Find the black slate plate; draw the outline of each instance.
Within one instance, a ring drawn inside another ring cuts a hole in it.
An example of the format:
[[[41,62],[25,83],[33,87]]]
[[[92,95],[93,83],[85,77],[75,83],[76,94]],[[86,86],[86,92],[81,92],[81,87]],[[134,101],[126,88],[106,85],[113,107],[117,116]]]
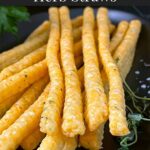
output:
[[[133,19],[139,19],[142,21],[143,27],[142,25],[142,30],[138,43],[137,47],[134,61],[133,66],[128,76],[127,77],[127,81],[131,88],[136,91],[138,95],[150,97],[150,67],[150,22],[141,18],[130,13],[116,10],[110,10],[109,12],[110,18],[115,24],[122,20],[127,20],[129,21]],[[0,37],[0,52],[1,52],[16,45],[20,43],[34,30],[43,20],[48,19],[48,15],[47,12],[43,12],[45,13],[39,13],[32,16],[29,22],[24,22],[19,24],[19,35],[17,39],[16,39],[12,36],[10,34],[6,34]],[[146,124],[142,124],[141,133],[140,131],[138,143],[130,149],[135,150],[150,150],[150,123],[144,123]],[[118,146],[116,141],[114,137],[111,136],[108,130],[108,125],[106,125],[105,130],[104,141],[104,145],[103,143],[104,150],[116,150]],[[82,8],[74,8],[72,9],[71,10],[71,15],[72,19],[74,17],[82,14]]]

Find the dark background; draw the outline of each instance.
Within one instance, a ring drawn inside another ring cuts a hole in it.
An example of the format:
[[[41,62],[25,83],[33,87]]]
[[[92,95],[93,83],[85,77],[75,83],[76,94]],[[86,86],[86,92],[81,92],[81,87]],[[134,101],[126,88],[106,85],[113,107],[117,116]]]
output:
[[[132,6],[109,6],[110,9],[115,9],[125,11],[130,12],[134,14],[143,17],[141,18],[149,19],[150,21],[150,6],[138,6],[134,5]],[[35,14],[35,13],[39,12],[48,11],[46,10],[50,7],[48,6],[37,7],[31,6],[26,7],[28,8],[31,14]],[[72,8],[80,8],[78,7],[69,7]],[[84,8],[83,6],[82,8]]]

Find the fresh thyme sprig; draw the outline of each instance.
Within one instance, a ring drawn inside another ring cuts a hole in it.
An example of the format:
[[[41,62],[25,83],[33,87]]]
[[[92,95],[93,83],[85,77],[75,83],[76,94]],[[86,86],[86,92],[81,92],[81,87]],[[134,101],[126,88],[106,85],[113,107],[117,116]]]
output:
[[[138,137],[137,129],[138,125],[142,122],[140,121],[150,121],[150,119],[149,118],[145,118],[143,117],[143,113],[145,109],[145,107],[142,111],[140,107],[137,103],[137,100],[141,100],[142,102],[145,101],[150,101],[150,98],[142,97],[138,96],[134,93],[126,82],[125,80],[124,83],[124,87],[125,91],[128,95],[128,97],[132,102],[133,108],[139,113],[135,113],[127,104],[127,108],[129,112],[127,116],[128,123],[130,131],[130,134],[126,135],[127,136],[120,137],[120,146],[122,147],[118,149],[121,150],[128,150],[130,146],[134,145],[137,141]]]
[[[150,101],[150,98],[137,96],[131,89],[125,80],[124,81],[125,88],[128,90],[126,90],[128,93],[129,94],[136,99],[145,100],[146,100]]]

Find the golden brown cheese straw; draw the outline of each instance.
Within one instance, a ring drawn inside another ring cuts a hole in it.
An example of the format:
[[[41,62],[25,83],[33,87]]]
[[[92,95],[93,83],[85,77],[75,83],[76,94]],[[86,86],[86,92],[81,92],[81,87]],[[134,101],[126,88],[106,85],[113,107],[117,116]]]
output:
[[[66,137],[65,136],[64,141],[65,143],[63,149],[61,150],[75,150],[77,147],[77,138],[75,137],[72,138]]]
[[[51,150],[49,149],[56,150],[62,150],[64,144],[62,139],[58,136],[57,137],[49,135],[46,135],[46,136],[42,141],[39,148],[36,150]]]
[[[141,30],[141,22],[138,20],[132,20],[129,25],[128,31],[127,32],[123,40],[119,46],[118,47],[116,51],[113,56],[114,59],[117,63],[121,72],[122,77],[125,78],[125,77],[129,71],[130,68],[132,64],[132,62],[134,55],[139,34]],[[121,59],[124,58],[126,59]]]
[[[47,71],[46,60],[44,60],[40,62],[29,67],[14,75],[8,78],[7,79],[0,82],[0,103],[2,103],[5,99],[14,95],[23,90],[39,79],[45,75],[46,75]]]
[[[79,141],[80,146],[81,146],[87,149],[92,150],[100,150],[102,147],[102,141],[104,137],[103,135],[104,133],[104,123],[102,124],[94,131],[90,131],[87,129],[84,135],[80,136]]]
[[[0,74],[0,81],[1,81],[15,74],[28,67],[33,65],[33,64],[37,63],[43,59],[45,58],[45,52],[46,46],[42,46],[42,47],[29,54],[25,56],[20,60],[13,64],[3,69]]]
[[[62,138],[61,136],[60,138],[60,135],[55,136],[51,136],[47,135],[42,142],[39,148],[37,149],[40,150],[46,150],[50,149],[57,150],[62,150],[64,146],[64,142]]]
[[[110,35],[111,34],[114,32],[116,27],[114,27],[116,26],[110,23],[109,26]]]
[[[102,148],[102,143],[104,131],[104,124],[106,123],[102,123],[95,131],[89,131],[89,130],[87,127],[85,132],[84,135],[80,135],[79,140],[79,146],[81,146],[87,149],[94,150],[98,150]],[[82,93],[83,97],[83,102],[85,106],[85,91]]]
[[[77,141],[76,137],[71,138],[69,137],[64,136],[62,133],[61,129],[59,129],[59,133],[58,131],[55,135],[48,135],[45,137],[40,145],[41,146],[37,149],[40,150],[52,150],[50,149],[55,150],[75,150],[77,146]]]
[[[83,92],[84,88],[84,67],[83,66],[78,70],[77,74],[78,73],[79,80],[80,82],[81,89]]]
[[[72,29],[71,22],[69,16],[69,11],[67,7],[61,7],[60,9],[61,29],[61,60],[63,68],[65,80],[65,99],[63,115],[63,119],[62,128],[63,132],[66,136],[73,137],[78,134],[84,134],[85,128],[83,118],[83,114],[82,97],[81,92],[79,79],[77,74],[77,70],[75,64],[75,62],[73,54],[73,48]]]
[[[80,16],[78,16],[73,19],[72,20],[72,26],[73,28],[77,28],[81,26],[82,26],[82,18],[84,17]]]
[[[97,129],[101,123],[105,122],[107,120],[108,116],[108,110],[107,99],[104,90],[100,72],[99,68],[97,52],[96,53],[96,49],[94,37],[94,30],[95,24],[94,17],[94,13],[92,9],[93,8],[88,7],[86,8],[85,8],[83,16],[83,32],[82,36],[83,44],[84,67],[84,84],[86,93],[85,104],[85,113],[84,111],[85,119],[86,123],[90,131],[93,131]]]
[[[104,134],[104,127],[105,123],[101,124],[95,131],[89,131],[86,127],[86,130],[84,134],[85,135],[80,135],[79,138],[79,146],[81,146],[87,149],[96,150],[98,150],[102,148],[102,143],[103,145],[102,141],[104,137],[103,138]]]
[[[20,98],[24,91],[19,93],[18,93],[15,95],[11,97],[6,99],[4,102],[0,104],[0,118],[4,115],[7,110]]]
[[[0,71],[6,67],[16,62],[22,58],[26,55],[30,53],[36,49],[42,46],[47,43],[48,36],[47,33],[42,33],[42,34],[29,41],[19,45],[11,49],[0,54]]]
[[[48,74],[47,76],[34,83],[31,87],[29,87],[17,102],[12,105],[12,106],[0,120],[0,134],[12,124],[16,121],[17,117],[18,119],[24,111],[32,104],[33,104],[35,100],[36,100],[43,90],[45,86],[48,82],[49,78],[48,80]]]
[[[73,30],[73,33],[74,37],[73,35],[74,41],[75,42],[76,42],[80,40],[81,40],[82,31],[82,27],[80,27],[78,28]]]
[[[38,125],[40,118],[40,116],[42,112],[44,103],[48,96],[50,85],[48,85],[35,103],[30,106],[20,117],[16,120],[14,124],[13,124],[0,135],[0,148],[3,150],[13,150],[17,148],[24,138],[31,134],[32,131],[38,127],[39,126],[35,126]]]
[[[116,49],[123,39],[125,35],[128,28],[128,24],[129,25],[127,21],[121,21],[118,25],[118,26],[115,33],[112,38],[110,44],[110,52],[113,53]]]
[[[40,144],[43,139],[44,139],[45,135],[44,133],[40,132],[40,128],[39,127],[37,128],[28,136],[24,139],[23,140],[20,145],[24,150],[32,150],[36,149],[39,144]]]
[[[76,57],[82,55],[82,41],[81,40],[77,42],[74,44],[74,56]]]
[[[50,149],[57,150],[75,150],[77,146],[77,144],[75,138],[67,138],[63,139],[63,137],[53,136],[49,136],[47,135],[42,142],[39,148],[37,149],[40,150],[46,150]]]
[[[28,41],[36,37],[37,36],[38,36],[44,32],[49,30],[50,28],[50,22],[47,20],[45,21],[40,25],[30,34],[26,40],[27,41]]]
[[[129,132],[128,126],[126,118],[125,105],[124,93],[122,81],[118,68],[115,63],[112,57],[111,56],[109,49],[109,37],[108,18],[108,12],[106,8],[100,8],[98,11],[97,19],[98,27],[98,32],[99,48],[99,52],[100,58],[102,62],[104,69],[108,78],[109,84],[109,89],[110,87],[109,94],[109,125],[111,134],[116,136],[120,136],[127,135]]]
[[[46,53],[46,58],[49,72],[50,80],[51,78],[51,83],[50,92],[47,100],[46,101],[41,118],[40,125],[40,130],[45,133],[50,134],[57,132],[60,121],[62,110],[64,98],[64,83],[63,76],[59,62],[58,55],[59,51],[60,35],[60,34],[59,13],[58,8],[53,7],[49,9],[49,13],[51,24],[51,26],[50,37],[48,41]]]
[[[83,64],[83,56],[82,55],[75,58],[75,63],[78,70]]]

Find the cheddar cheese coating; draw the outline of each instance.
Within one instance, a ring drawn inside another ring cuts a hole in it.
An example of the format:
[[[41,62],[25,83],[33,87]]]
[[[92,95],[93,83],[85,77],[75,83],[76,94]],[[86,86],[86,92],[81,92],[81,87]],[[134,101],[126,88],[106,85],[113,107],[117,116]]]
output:
[[[104,90],[100,72],[99,67],[97,52],[95,44],[94,35],[94,30],[95,24],[94,13],[92,9],[93,8],[88,7],[84,9],[83,20],[83,33],[82,38],[83,42],[83,46],[84,66],[84,76],[85,96],[86,94],[85,103],[85,120],[88,127],[90,131],[93,131],[97,129],[101,123],[105,122],[107,120],[108,116],[108,110],[107,99]]]
[[[60,123],[62,110],[64,98],[64,83],[63,76],[59,62],[58,55],[59,51],[60,35],[60,29],[59,16],[59,12],[58,8],[53,7],[49,9],[49,13],[50,17],[51,25],[50,37],[48,41],[46,53],[46,57],[49,73],[50,78],[51,82],[50,92],[47,100],[46,101],[41,118],[40,126],[40,130],[45,133],[50,134],[57,132],[59,123]]]
[[[128,126],[126,118],[125,103],[123,85],[122,80],[120,75],[119,70],[116,64],[111,55],[109,48],[109,43],[110,43],[109,39],[108,16],[108,12],[106,8],[100,7],[102,8],[99,8],[97,16],[98,31],[99,51],[100,59],[101,59],[104,69],[108,78],[109,84],[109,126],[111,134],[116,136],[120,136],[127,135],[129,132]]]
[[[71,21],[69,15],[69,11],[67,7],[61,7],[59,11],[60,11],[61,29],[61,44],[60,42],[61,48],[61,60],[63,68],[65,81],[65,100],[63,114],[63,121],[62,126],[63,134],[67,135],[65,136],[73,137],[78,134],[84,134],[85,129],[83,117],[83,113],[82,98],[81,92],[79,79],[77,74],[77,70],[75,64],[75,62],[73,54],[73,45],[72,30]]]

